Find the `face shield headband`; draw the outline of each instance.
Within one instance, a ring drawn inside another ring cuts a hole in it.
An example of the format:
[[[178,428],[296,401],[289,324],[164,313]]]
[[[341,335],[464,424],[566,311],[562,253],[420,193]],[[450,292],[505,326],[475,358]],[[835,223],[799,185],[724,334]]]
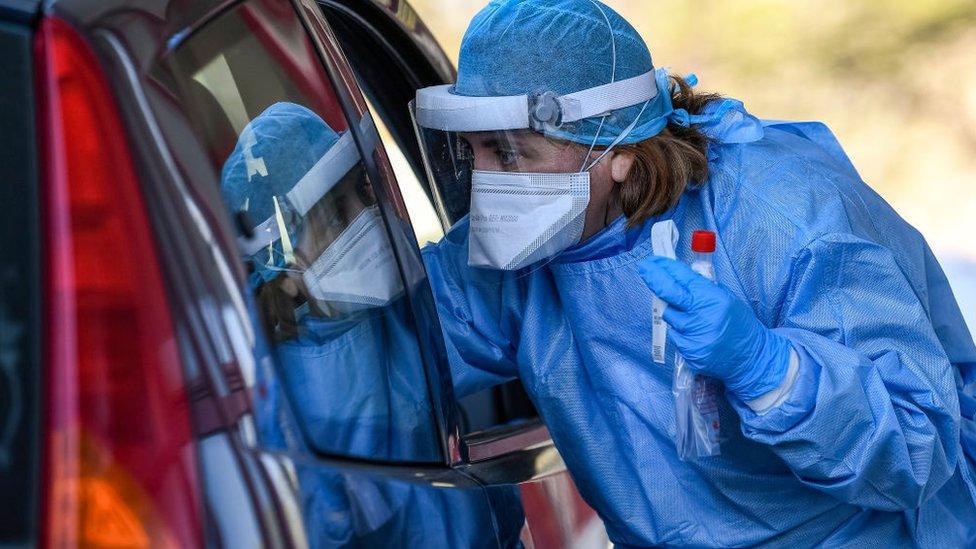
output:
[[[486,97],[456,95],[451,84],[429,87],[418,90],[413,108],[416,124],[421,128],[451,132],[471,132],[517,130],[533,130],[549,137],[580,142],[567,129],[577,122],[590,118],[602,118],[617,110],[642,105],[640,112],[616,137],[601,138],[600,131],[583,145],[589,145],[591,150],[602,143],[606,147],[601,157],[633,134],[645,140],[659,133],[670,123],[686,127],[720,118],[730,105],[723,104],[718,111],[702,116],[691,115],[684,109],[673,109],[671,97],[671,87],[666,68],[659,68],[633,78],[618,81],[564,95],[549,91],[523,95]],[[697,85],[697,78],[692,74],[685,78],[691,86]],[[589,167],[583,166],[580,171],[584,171]]]

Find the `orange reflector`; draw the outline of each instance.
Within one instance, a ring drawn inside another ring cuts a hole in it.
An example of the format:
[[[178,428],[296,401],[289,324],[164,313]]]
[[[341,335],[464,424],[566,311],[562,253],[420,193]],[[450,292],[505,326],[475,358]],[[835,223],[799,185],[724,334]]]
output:
[[[149,538],[138,517],[120,496],[112,484],[100,477],[83,477],[80,481],[81,505],[83,512],[82,522],[84,526],[81,539],[83,545],[92,545],[122,547],[149,547]]]

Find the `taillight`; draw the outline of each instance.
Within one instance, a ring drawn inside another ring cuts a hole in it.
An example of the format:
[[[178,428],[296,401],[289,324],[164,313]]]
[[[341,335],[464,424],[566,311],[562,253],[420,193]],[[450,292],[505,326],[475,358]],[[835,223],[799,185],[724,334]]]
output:
[[[193,546],[202,544],[199,495],[187,400],[174,331],[147,213],[114,98],[96,57],[80,36],[65,21],[49,18],[42,21],[35,40],[40,113],[39,123],[43,166],[43,204],[45,296],[45,469],[43,538],[48,546]]]

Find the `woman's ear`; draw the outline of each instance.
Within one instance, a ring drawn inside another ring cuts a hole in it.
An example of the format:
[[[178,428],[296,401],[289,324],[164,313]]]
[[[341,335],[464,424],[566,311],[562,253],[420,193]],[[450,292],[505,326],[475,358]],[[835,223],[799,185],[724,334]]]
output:
[[[611,151],[611,176],[614,182],[619,183],[625,182],[632,168],[635,158],[633,153],[624,151]]]

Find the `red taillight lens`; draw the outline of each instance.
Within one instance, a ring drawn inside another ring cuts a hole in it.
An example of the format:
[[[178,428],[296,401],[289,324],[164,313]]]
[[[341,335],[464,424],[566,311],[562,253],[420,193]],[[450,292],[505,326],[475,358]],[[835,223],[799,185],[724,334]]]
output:
[[[198,545],[202,543],[199,496],[187,401],[173,327],[147,214],[122,126],[110,88],[91,49],[66,22],[50,18],[42,21],[35,42],[43,167],[43,213],[45,268],[46,433],[44,513],[47,545],[119,546]]]

